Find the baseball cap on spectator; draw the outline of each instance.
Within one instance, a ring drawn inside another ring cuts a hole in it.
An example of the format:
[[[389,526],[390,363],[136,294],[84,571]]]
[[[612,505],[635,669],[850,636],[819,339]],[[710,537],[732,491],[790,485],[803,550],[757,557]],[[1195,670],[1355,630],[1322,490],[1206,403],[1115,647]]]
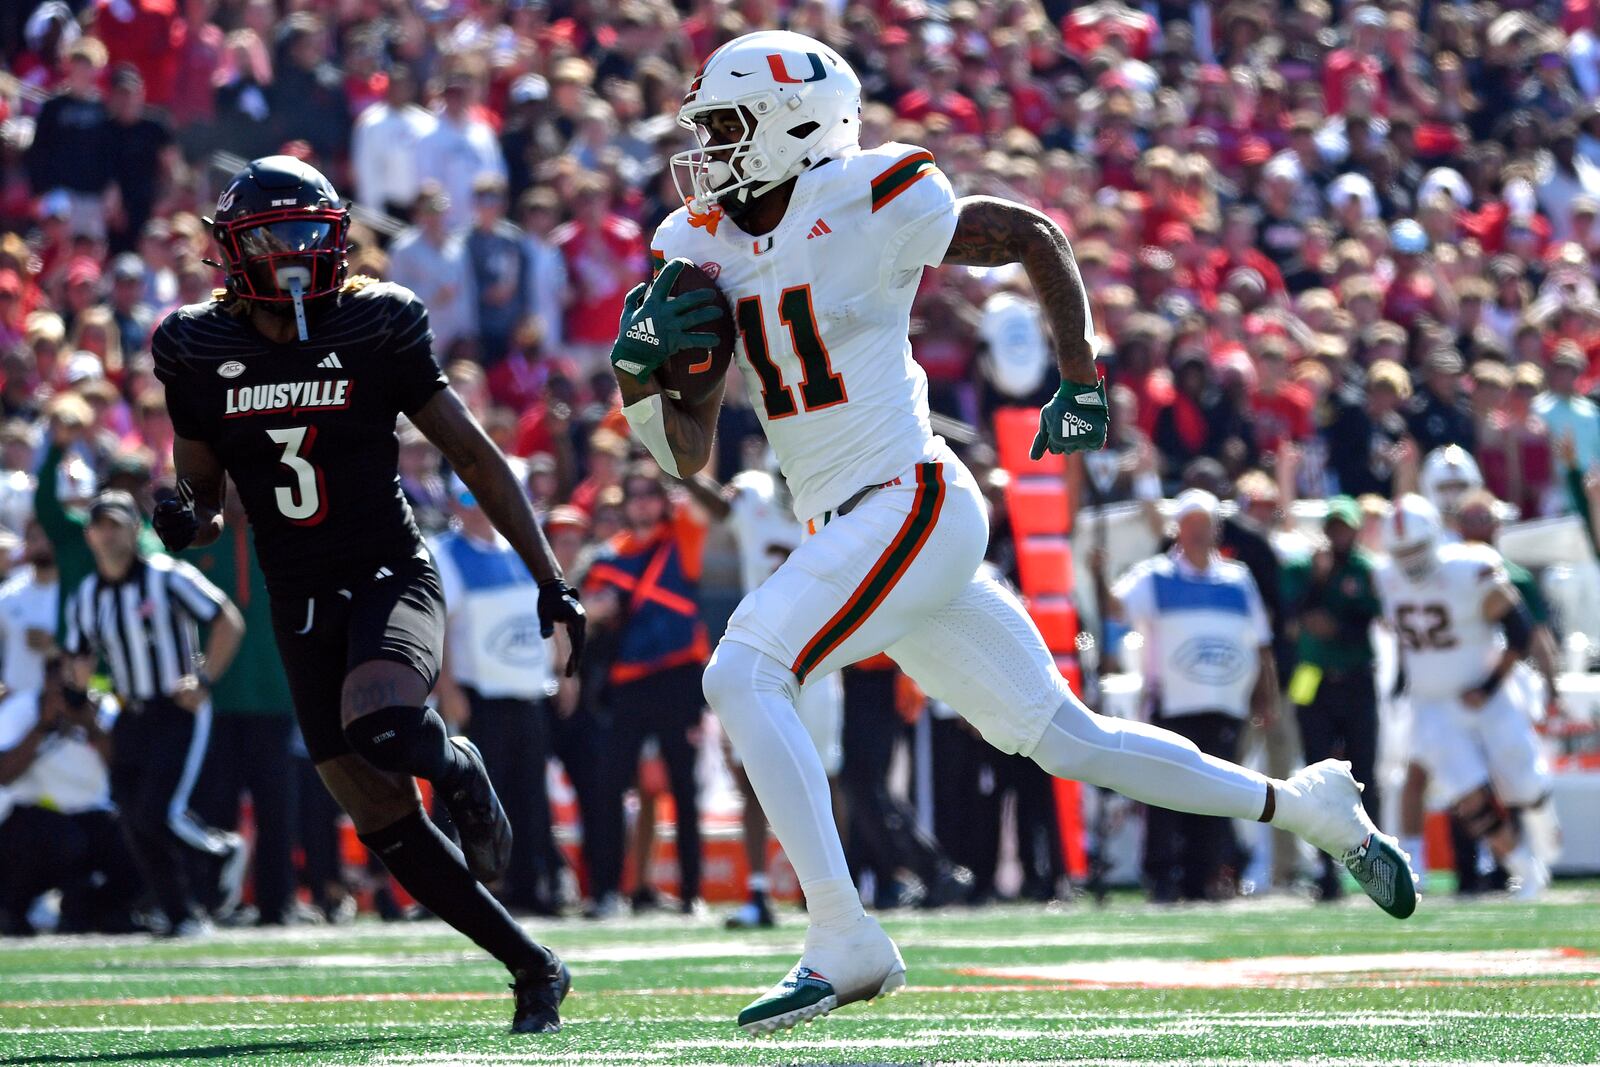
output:
[[[1353,172],[1340,175],[1329,184],[1327,194],[1328,203],[1336,209],[1341,209],[1352,197],[1361,203],[1363,218],[1368,219],[1378,218],[1379,208],[1374,186],[1370,180],[1364,176]]]
[[[572,505],[559,505],[550,509],[546,516],[544,525],[546,530],[565,527],[572,528],[584,533],[588,532],[590,524],[588,518],[582,510]]]
[[[143,281],[145,276],[145,266],[141,258],[135,253],[127,252],[119,255],[111,262],[110,273],[113,281]]]
[[[69,385],[74,385],[87,381],[104,377],[104,369],[98,356],[91,352],[77,350],[66,361],[63,377]]]
[[[1340,522],[1352,529],[1359,530],[1362,524],[1362,509],[1355,499],[1347,495],[1338,495],[1327,500],[1327,507],[1324,523]]]
[[[546,100],[549,94],[549,82],[542,76],[535,74],[526,74],[514,81],[509,91],[509,98],[512,104],[517,105]]]
[[[113,91],[139,88],[144,85],[144,81],[137,67],[133,64],[124,62],[113,67],[109,76],[109,86]]]
[[[1386,26],[1386,17],[1380,9],[1371,5],[1361,5],[1352,14],[1352,25],[1382,28]]]
[[[448,211],[450,206],[450,198],[438,183],[430,181],[423,183],[414,206],[414,211],[442,214]]]
[[[142,488],[153,476],[153,464],[151,455],[147,450],[135,448],[116,453],[108,462],[104,474],[104,484],[109,488],[119,488],[129,485]]]
[[[1472,199],[1470,187],[1461,173],[1451,167],[1435,167],[1425,175],[1418,189],[1417,199],[1419,203],[1425,203],[1440,191],[1444,191],[1454,200],[1458,207],[1463,208],[1470,206]]]
[[[1569,340],[1562,340],[1556,347],[1551,364],[1556,367],[1570,368],[1582,372],[1588,369],[1588,361],[1583,352],[1576,342]]]
[[[69,263],[65,277],[68,286],[83,284],[97,284],[101,281],[102,275],[100,266],[93,258],[86,256],[77,256]]]
[[[58,189],[48,192],[40,198],[38,209],[39,220],[65,220],[70,218],[72,213],[72,202],[70,194],[66,191]]]
[[[1216,496],[1204,489],[1190,488],[1182,491],[1175,499],[1174,518],[1180,521],[1193,514],[1203,514],[1213,521],[1216,519],[1219,507],[1219,502]]]
[[[1280,153],[1268,163],[1263,173],[1265,178],[1269,180],[1283,180],[1297,185],[1302,179],[1303,170],[1298,157],[1290,153]]]
[[[1536,364],[1529,362],[1525,362],[1516,365],[1512,370],[1512,383],[1514,389],[1529,391],[1536,394],[1543,391],[1545,387],[1545,376],[1543,370]]]
[[[1574,219],[1582,217],[1593,218],[1600,213],[1600,201],[1587,195],[1581,194],[1573,198],[1570,204],[1570,216]]]
[[[1247,166],[1257,166],[1267,163],[1272,154],[1271,147],[1265,139],[1257,136],[1247,136],[1242,142],[1238,153],[1240,162]]]
[[[1379,388],[1388,388],[1402,401],[1409,399],[1412,394],[1412,388],[1410,376],[1400,364],[1392,360],[1382,359],[1373,362],[1368,369],[1367,382],[1369,390]]]
[[[1397,220],[1390,228],[1389,233],[1390,241],[1394,251],[1406,255],[1418,255],[1426,251],[1428,244],[1427,235],[1419,223],[1411,218]]]
[[[1427,356],[1424,362],[1424,368],[1428,374],[1457,375],[1463,373],[1464,365],[1462,358],[1454,348],[1441,346],[1432,350]]]
[[[31,347],[43,342],[58,346],[65,341],[65,325],[60,316],[53,311],[39,310],[30,313],[24,323],[25,343]]]

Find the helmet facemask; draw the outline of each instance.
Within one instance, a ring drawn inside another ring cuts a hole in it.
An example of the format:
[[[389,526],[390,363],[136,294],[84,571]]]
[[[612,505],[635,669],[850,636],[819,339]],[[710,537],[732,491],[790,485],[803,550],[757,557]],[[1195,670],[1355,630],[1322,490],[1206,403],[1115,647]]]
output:
[[[1391,553],[1395,562],[1412,581],[1420,581],[1433,572],[1437,563],[1436,543],[1431,537],[1419,541],[1396,546]]]
[[[345,210],[323,207],[311,209],[297,208],[257,213],[215,223],[213,233],[229,269],[228,285],[233,294],[243,299],[273,305],[291,304],[300,341],[307,340],[306,304],[334,295],[343,284],[347,266],[349,216]]]
[[[697,215],[718,206],[736,220],[760,197],[796,175],[806,162],[805,152],[820,139],[821,127],[812,121],[796,124],[778,136],[795,140],[791,151],[775,160],[763,124],[775,123],[782,108],[774,93],[759,93],[731,102],[718,101],[684,109],[679,115],[679,124],[693,131],[700,147],[673,155],[670,161],[676,190]]]

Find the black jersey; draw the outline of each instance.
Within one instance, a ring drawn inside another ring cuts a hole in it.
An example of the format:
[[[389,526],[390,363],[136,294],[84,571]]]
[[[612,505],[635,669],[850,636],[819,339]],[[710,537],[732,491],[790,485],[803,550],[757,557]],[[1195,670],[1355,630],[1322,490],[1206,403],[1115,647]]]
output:
[[[165,387],[176,434],[211,446],[232,478],[254,528],[257,550],[269,591],[276,595],[310,595],[367,575],[377,566],[421,552],[421,539],[397,478],[396,415],[414,413],[447,383],[434,358],[426,309],[411,291],[391,283],[373,283],[341,292],[313,318],[310,341],[276,344],[217,301],[183,307],[166,317],[153,336],[154,371]]]

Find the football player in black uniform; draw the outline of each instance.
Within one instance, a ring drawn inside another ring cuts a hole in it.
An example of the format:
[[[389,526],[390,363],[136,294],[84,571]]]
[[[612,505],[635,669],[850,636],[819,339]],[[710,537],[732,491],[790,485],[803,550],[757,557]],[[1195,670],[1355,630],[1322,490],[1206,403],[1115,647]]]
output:
[[[511,850],[511,829],[474,745],[453,737],[425,702],[438,676],[445,614],[439,581],[398,484],[396,418],[405,414],[440,450],[538,580],[537,617],[545,637],[561,622],[570,644],[569,675],[582,652],[585,612],[561,574],[517,477],[440,373],[425,307],[403,286],[345,276],[349,211],[325,176],[296,158],[277,156],[256,160],[235,176],[221,194],[212,228],[228,278],[211,302],[179,308],[154,333],[153,351],[176,432],[174,455],[180,494],[157,507],[155,526],[170,550],[212,543],[222,531],[225,476],[242,496],[271,598],[274,628],[307,748],[330,792],[351,816],[361,837],[416,900],[502,961],[514,975],[516,1031],[553,1032],[571,976],[552,952],[530,939],[482,885],[502,873]],[[430,780],[460,830],[459,851],[424,814],[413,778]]]

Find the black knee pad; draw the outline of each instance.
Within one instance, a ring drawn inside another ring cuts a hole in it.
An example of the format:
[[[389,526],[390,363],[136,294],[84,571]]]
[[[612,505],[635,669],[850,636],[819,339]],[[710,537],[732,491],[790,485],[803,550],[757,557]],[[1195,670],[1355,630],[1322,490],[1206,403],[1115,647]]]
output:
[[[448,732],[442,719],[431,708],[410,706],[390,706],[359,717],[345,726],[343,732],[352,749],[381,770],[432,780],[448,765]]]
[[[1506,825],[1506,811],[1489,790],[1485,789],[1472,793],[1456,803],[1455,812],[1469,833],[1478,838],[1490,836]]]

